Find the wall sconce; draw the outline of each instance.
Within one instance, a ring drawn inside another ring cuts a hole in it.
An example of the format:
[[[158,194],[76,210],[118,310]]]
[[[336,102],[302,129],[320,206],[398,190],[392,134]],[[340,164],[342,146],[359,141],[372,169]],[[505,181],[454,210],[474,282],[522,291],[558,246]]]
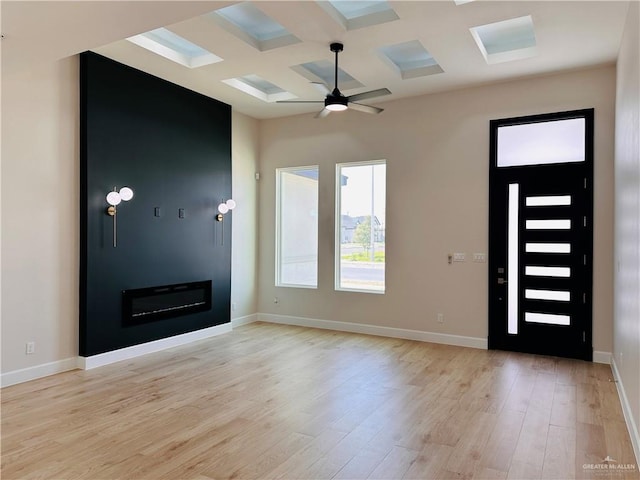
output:
[[[215,218],[217,221],[222,222],[223,220],[223,215],[234,209],[236,207],[236,203],[233,199],[229,199],[225,202],[223,202],[218,205],[218,213]]]
[[[110,192],[106,195],[106,202],[110,205],[107,209],[107,214],[113,218],[113,247],[117,247],[117,236],[116,221],[117,211],[116,206],[120,204],[122,200],[123,201],[128,201],[132,199],[134,195],[133,189],[125,186],[118,191],[116,187],[114,187],[114,190]]]
[[[233,199],[229,199],[225,202],[221,202],[217,208],[219,213],[215,217],[216,221],[223,222],[223,216],[227,213],[232,210],[236,207],[236,203]],[[221,232],[221,245],[224,245],[224,223],[222,223]]]

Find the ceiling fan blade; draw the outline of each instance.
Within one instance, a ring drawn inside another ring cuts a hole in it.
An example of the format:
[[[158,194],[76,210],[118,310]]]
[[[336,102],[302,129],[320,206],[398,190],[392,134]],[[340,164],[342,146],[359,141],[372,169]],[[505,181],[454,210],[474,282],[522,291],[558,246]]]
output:
[[[324,109],[317,113],[314,118],[323,118],[327,116],[331,113],[331,110],[324,108]]]
[[[362,112],[367,113],[374,114],[378,114],[385,110],[384,109],[372,106],[357,103],[351,102],[349,102],[348,107],[351,109]]]
[[[354,101],[358,101],[391,94],[391,91],[386,88],[381,88],[383,89],[379,89],[361,93],[349,96],[348,98],[350,102]]]
[[[309,101],[303,100],[279,100],[275,102],[278,103],[324,103],[324,100],[311,101],[310,99]]]
[[[318,82],[311,82],[312,85],[319,91],[324,95],[328,95],[331,91],[324,83]]]

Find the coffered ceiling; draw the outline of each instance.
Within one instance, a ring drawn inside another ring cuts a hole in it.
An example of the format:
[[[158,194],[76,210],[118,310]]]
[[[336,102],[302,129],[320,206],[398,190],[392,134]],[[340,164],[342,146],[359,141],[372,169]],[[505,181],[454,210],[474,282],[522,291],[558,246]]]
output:
[[[30,64],[58,59],[89,49],[108,57],[232,105],[235,110],[260,119],[319,111],[321,104],[275,104],[276,99],[322,100],[324,96],[311,82],[321,80],[317,68],[333,65],[334,55],[329,49],[330,42],[343,42],[344,50],[340,55],[340,68],[355,81],[340,86],[345,96],[386,87],[393,93],[364,102],[382,107],[390,100],[522,77],[609,63],[616,59],[628,2],[606,1],[386,1],[258,1],[246,2],[176,2],[152,1],[130,2],[2,2],[2,71],[29,68]],[[171,59],[156,52],[169,53],[170,37],[138,36],[162,27],[187,50]],[[213,63],[204,64],[201,50],[188,50],[189,42],[212,55]],[[193,63],[177,62],[194,51]]]

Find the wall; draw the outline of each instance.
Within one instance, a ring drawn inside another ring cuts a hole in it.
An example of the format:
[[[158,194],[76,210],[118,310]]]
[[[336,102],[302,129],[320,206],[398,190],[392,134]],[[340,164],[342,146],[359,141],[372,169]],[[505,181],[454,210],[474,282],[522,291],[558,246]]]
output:
[[[81,56],[81,200],[80,355],[85,357],[230,322],[231,246],[232,216],[227,214],[222,223],[214,221],[218,203],[231,197],[231,107],[223,103],[88,51]],[[122,291],[212,280],[210,310],[127,325],[122,312]],[[106,215],[105,193],[125,185],[134,188],[134,198],[117,206],[117,248],[113,243],[114,218]]]
[[[77,357],[78,327],[79,211],[79,130],[78,59],[74,57],[12,73],[2,71],[2,258],[2,373]],[[26,341],[35,341],[36,350],[34,355],[25,356]]]
[[[77,56],[12,72],[2,71],[2,110],[1,219],[2,288],[1,293],[1,368],[3,385],[75,367],[78,353],[79,255],[79,69]],[[257,161],[258,121],[233,112],[232,141],[233,196],[239,203],[233,214],[232,249],[232,301],[238,306],[232,317],[255,314],[256,290],[256,227],[257,183],[254,177]],[[36,341],[35,355],[25,355],[26,341]]]
[[[259,291],[258,311],[267,314],[295,316],[438,333],[483,339],[487,338],[487,264],[468,262],[447,265],[448,252],[487,252],[488,228],[489,121],[493,119],[595,107],[594,350],[608,352],[612,350],[613,147],[615,70],[612,65],[588,70],[539,77],[379,104],[386,109],[380,116],[370,116],[350,111],[315,120],[311,114],[261,122],[261,161]],[[386,294],[378,295],[334,291],[334,197],[335,163],[387,159]],[[274,286],[274,235],[275,169],[281,167],[320,164],[319,221],[319,284],[317,290],[278,288]],[[444,313],[444,324],[436,323],[437,312]]]
[[[257,295],[257,263],[258,253],[257,232],[258,218],[257,209],[258,203],[256,173],[258,169],[258,162],[259,156],[258,145],[259,121],[237,112],[232,112],[232,196],[237,203],[237,207],[233,210],[232,253],[231,316],[232,320],[246,318],[256,313]]]
[[[636,2],[631,2],[617,65],[616,121],[615,152],[615,285],[615,314],[613,327],[614,339],[614,363],[619,377],[625,411],[637,457],[640,461],[640,346],[640,78],[639,70],[640,56],[640,5]]]

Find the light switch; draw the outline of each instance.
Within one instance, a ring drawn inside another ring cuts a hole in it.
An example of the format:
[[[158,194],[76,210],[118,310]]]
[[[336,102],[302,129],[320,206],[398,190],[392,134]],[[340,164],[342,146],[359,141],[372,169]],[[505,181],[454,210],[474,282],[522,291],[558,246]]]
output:
[[[453,254],[453,261],[456,262],[465,262],[466,256],[466,254],[464,253],[459,253],[459,252]]]
[[[482,253],[474,253],[473,256],[473,261],[477,263],[486,263],[486,254]]]

